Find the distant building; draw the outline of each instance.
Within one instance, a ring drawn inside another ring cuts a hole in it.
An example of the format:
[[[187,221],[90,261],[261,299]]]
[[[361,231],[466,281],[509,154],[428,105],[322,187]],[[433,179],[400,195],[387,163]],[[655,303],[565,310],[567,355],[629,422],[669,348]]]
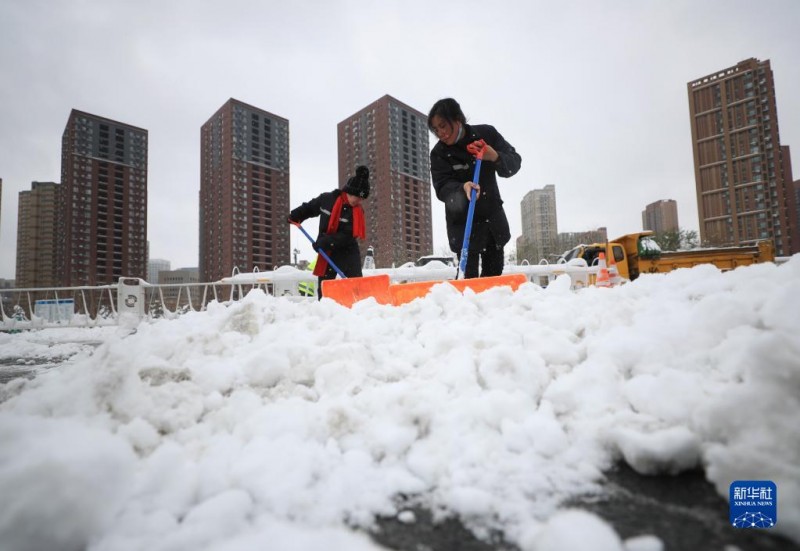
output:
[[[669,232],[675,232],[679,231],[679,227],[676,201],[670,199],[658,201],[648,204],[642,214],[642,219],[643,229],[652,231],[658,234]]]
[[[179,307],[188,305],[190,300],[194,309],[198,309],[200,300],[202,299],[199,287],[186,287],[184,285],[198,283],[200,279],[199,274],[199,268],[191,268],[182,268],[175,270],[166,270],[158,273],[159,285],[166,286],[161,289],[164,299],[164,304],[172,311]]]
[[[795,200],[796,208],[798,216],[798,219],[800,219],[800,180],[795,180],[793,185],[794,185]]]
[[[579,232],[567,232],[558,234],[558,248],[562,254],[577,246],[582,244],[603,243],[608,242],[607,228],[601,227],[594,230]]]
[[[159,284],[159,273],[163,271],[168,272],[171,268],[171,264],[169,260],[159,259],[150,259],[148,261],[147,282],[153,284]]]
[[[19,192],[17,227],[16,273],[15,280],[19,288],[58,287],[62,285],[63,253],[64,248],[63,235],[63,186],[54,182],[32,182],[31,190]]]
[[[62,162],[61,167],[63,191],[64,249],[62,276],[62,285],[67,286],[113,284],[121,277],[146,278],[148,130],[72,109],[62,139]]]
[[[199,276],[199,269],[196,267],[185,267],[174,270],[166,270],[159,272],[158,277],[162,284],[182,284],[197,283],[200,281]]]
[[[517,241],[517,262],[526,260],[530,263],[537,263],[543,259],[550,261],[554,260],[562,251],[558,248],[558,236],[555,189],[554,185],[547,185],[543,188],[530,191],[524,196],[521,202],[522,235]]]
[[[370,171],[371,193],[365,205],[367,237],[361,248],[363,257],[368,246],[373,246],[376,268],[384,268],[414,261],[433,252],[429,139],[426,115],[386,94],[337,125],[338,148],[339,188],[343,187],[358,165],[366,165]]]
[[[289,121],[283,118],[231,98],[201,127],[201,139],[199,269],[202,281],[215,281],[232,275],[234,268],[247,273],[256,268],[263,271],[290,263],[290,227],[286,220],[290,207]]]
[[[773,239],[778,254],[787,255],[800,251],[796,209],[791,208],[791,182],[784,173],[783,149],[780,145],[774,80],[769,60],[762,61],[752,58],[687,83],[701,243],[719,246],[752,245],[763,239]]]
[[[800,191],[798,188],[799,181],[794,180],[792,168],[790,146],[782,146],[781,149],[783,176],[789,190],[789,203],[794,206],[795,214],[795,220],[800,227]],[[797,235],[800,236],[800,228],[798,226]]]

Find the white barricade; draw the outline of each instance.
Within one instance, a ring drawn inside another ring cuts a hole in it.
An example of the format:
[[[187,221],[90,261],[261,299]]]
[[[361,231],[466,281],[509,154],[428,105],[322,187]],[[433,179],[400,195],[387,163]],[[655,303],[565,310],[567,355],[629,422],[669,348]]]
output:
[[[75,304],[73,298],[61,299],[36,300],[34,308],[34,316],[50,323],[69,324],[73,316]]]
[[[135,317],[137,320],[142,318],[145,313],[144,286],[144,281],[137,278],[120,278],[117,287],[117,312],[120,317],[125,316]]]

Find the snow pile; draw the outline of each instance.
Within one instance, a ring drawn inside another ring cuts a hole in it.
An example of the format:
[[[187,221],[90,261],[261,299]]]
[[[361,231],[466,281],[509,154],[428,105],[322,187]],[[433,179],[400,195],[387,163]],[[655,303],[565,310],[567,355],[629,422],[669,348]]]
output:
[[[139,326],[134,334],[104,331],[103,345],[29,381],[17,379],[0,387],[0,540],[17,549],[174,550],[191,548],[238,551],[271,545],[283,549],[380,549],[356,528],[370,529],[375,515],[400,515],[402,522],[415,522],[397,496],[405,496],[441,515],[457,515],[479,535],[498,529],[523,549],[568,549],[590,540],[596,549],[659,549],[660,541],[646,535],[623,543],[609,526],[590,513],[558,509],[563,500],[594,490],[603,470],[622,458],[641,473],[675,473],[701,464],[723,496],[734,479],[770,479],[778,485],[778,530],[800,540],[800,256],[781,266],[764,264],[722,273],[709,266],[644,277],[622,287],[571,292],[559,281],[544,290],[529,283],[513,294],[504,288],[462,297],[446,285],[436,286],[427,298],[395,309],[366,301],[349,310],[330,301],[293,303],[254,292],[233,306],[212,305],[207,312]],[[30,347],[37,334],[0,335],[3,357]],[[68,340],[90,330],[58,330]]]

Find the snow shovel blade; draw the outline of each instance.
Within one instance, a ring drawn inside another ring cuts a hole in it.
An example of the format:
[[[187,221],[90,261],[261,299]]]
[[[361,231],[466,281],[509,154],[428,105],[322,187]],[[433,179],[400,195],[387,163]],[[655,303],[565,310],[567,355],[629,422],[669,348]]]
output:
[[[460,280],[449,280],[445,281],[462,293],[467,289],[471,289],[474,293],[479,293],[495,287],[507,286],[511,287],[512,291],[516,291],[520,285],[528,281],[524,274],[509,274],[498,276]],[[421,298],[428,294],[433,286],[444,281],[424,281],[401,284],[396,284],[389,286],[392,302],[396,306],[410,302],[417,298]]]
[[[391,297],[389,293],[389,276],[385,274],[363,277],[353,277],[344,279],[324,280],[322,284],[322,297],[330,298],[342,305],[348,307],[361,300],[372,297],[380,304],[392,304]]]
[[[412,301],[416,299],[427,295],[431,288],[435,285],[443,282],[435,280],[433,281],[425,281],[397,284],[390,285],[389,290],[393,305],[398,306]]]
[[[469,288],[477,294],[496,287],[509,286],[512,291],[516,291],[522,284],[528,281],[526,274],[509,274],[505,275],[448,281],[462,293]]]

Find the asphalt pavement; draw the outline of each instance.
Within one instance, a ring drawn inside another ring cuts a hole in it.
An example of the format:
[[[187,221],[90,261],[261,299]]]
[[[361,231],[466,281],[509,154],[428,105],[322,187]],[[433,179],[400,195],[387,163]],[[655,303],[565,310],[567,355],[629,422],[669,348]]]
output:
[[[682,473],[678,475],[641,476],[623,462],[607,473],[600,493],[581,497],[564,504],[564,507],[582,509],[595,513],[611,525],[623,540],[638,536],[651,535],[658,537],[664,545],[664,551],[800,551],[800,546],[768,529],[738,529],[730,525],[728,517],[728,502],[719,495],[700,469]],[[389,549],[407,551],[517,551],[517,547],[504,541],[501,534],[495,534],[489,542],[479,540],[456,519],[452,518],[434,524],[430,512],[419,508],[412,508],[415,518],[413,523],[403,522],[395,517],[379,519],[377,530],[370,535],[374,540]]]

